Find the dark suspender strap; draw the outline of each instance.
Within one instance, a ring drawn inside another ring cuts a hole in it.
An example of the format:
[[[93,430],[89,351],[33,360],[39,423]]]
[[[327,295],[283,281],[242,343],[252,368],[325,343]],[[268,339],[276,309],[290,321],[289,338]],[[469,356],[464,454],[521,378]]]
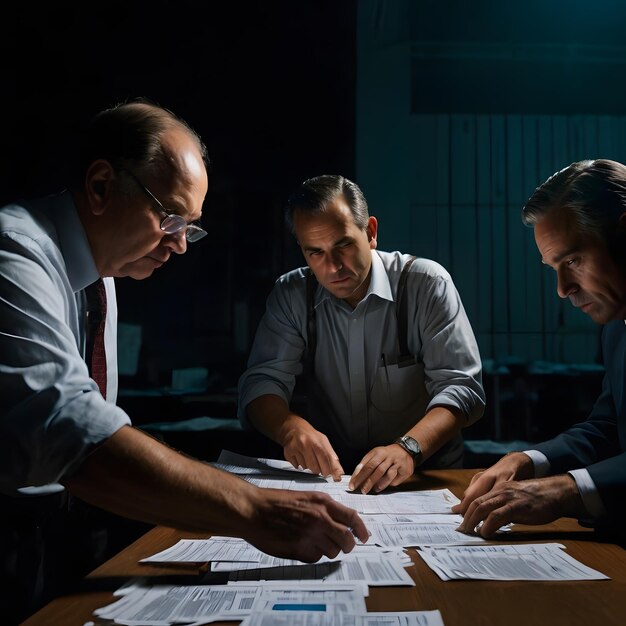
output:
[[[396,313],[397,317],[399,351],[398,362],[399,367],[403,362],[414,357],[409,353],[407,336],[408,322],[408,301],[405,288],[408,274],[410,267],[417,258],[413,256],[408,259],[403,268],[399,279],[396,297],[397,305]]]
[[[310,383],[313,379],[315,368],[315,364],[314,366],[317,339],[316,335],[315,302],[315,295],[318,284],[317,280],[313,272],[307,268],[306,285],[307,317],[307,344],[306,365],[305,365],[307,380]]]

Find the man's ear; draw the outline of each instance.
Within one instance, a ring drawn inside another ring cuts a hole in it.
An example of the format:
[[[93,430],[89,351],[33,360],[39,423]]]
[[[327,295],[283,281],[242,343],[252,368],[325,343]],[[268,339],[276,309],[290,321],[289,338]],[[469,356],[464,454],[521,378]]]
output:
[[[87,197],[91,211],[95,215],[101,215],[105,210],[111,194],[111,184],[115,176],[115,171],[108,161],[101,159],[92,163],[87,170],[85,177],[85,193]]]
[[[378,228],[377,219],[373,216],[369,216],[368,223],[366,228],[370,249],[377,249],[377,232]]]

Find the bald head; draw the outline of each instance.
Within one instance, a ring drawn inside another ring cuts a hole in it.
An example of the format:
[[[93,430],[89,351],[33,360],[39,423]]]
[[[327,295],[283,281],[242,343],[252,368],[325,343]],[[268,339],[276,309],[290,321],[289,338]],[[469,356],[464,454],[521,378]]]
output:
[[[72,175],[71,186],[75,189],[82,189],[85,182],[85,175],[92,163],[101,159],[109,162],[116,171],[125,168],[135,171],[154,169],[166,171],[170,168],[180,168],[180,173],[185,171],[184,164],[176,161],[178,154],[177,148],[184,139],[188,142],[190,151],[193,145],[195,155],[205,168],[208,163],[207,149],[196,132],[183,120],[167,109],[143,100],[119,104],[96,115],[87,129],[82,142],[79,158]]]
[[[206,149],[197,134],[183,121],[167,110],[149,103],[133,102],[109,109],[96,116],[86,136],[81,162],[72,191],[72,196],[87,236],[96,266],[101,276],[144,278],[168,261],[172,253],[183,254],[187,248],[189,228],[201,217],[204,198],[207,192]],[[167,220],[174,220],[181,226],[173,231],[162,225]]]

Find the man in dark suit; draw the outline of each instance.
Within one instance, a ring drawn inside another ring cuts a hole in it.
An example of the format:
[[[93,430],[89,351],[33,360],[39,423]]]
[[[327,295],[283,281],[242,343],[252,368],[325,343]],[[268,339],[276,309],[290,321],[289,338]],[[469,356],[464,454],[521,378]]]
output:
[[[562,516],[576,517],[598,526],[618,527],[626,509],[626,165],[609,160],[600,159],[577,162],[556,173],[536,189],[522,211],[523,224],[534,227],[535,240],[543,263],[556,270],[558,295],[569,300],[598,323],[603,325],[602,342],[605,370],[602,392],[586,421],[574,425],[553,439],[538,445],[532,450],[508,454],[491,467],[475,476],[455,511],[465,515],[460,530],[470,532],[476,529],[485,537],[492,536],[501,525],[513,522],[532,524],[546,523]]]

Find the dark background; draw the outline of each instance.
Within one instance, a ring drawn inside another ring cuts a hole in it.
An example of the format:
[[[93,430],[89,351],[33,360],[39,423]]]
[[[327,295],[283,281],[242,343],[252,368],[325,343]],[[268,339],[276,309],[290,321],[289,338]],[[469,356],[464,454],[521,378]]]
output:
[[[354,178],[356,7],[354,0],[227,2],[154,1],[136,2],[23,4],[3,9],[1,118],[4,127],[0,165],[0,199],[4,202],[18,195],[54,191],[63,187],[63,164],[72,155],[80,129],[96,111],[133,96],[145,96],[171,109],[190,123],[206,142],[212,162],[209,189],[204,211],[209,236],[141,283],[128,279],[117,280],[120,321],[142,324],[143,342],[137,375],[121,384],[136,387],[169,386],[173,368],[206,367],[212,387],[232,386],[245,364],[247,348],[272,283],[283,271],[301,264],[299,253],[283,226],[282,207],[290,191],[307,177],[324,173],[340,173]]]
[[[285,0],[237,1],[144,0],[101,3],[24,3],[4,6],[1,13],[0,117],[3,129],[0,156],[0,202],[63,188],[63,165],[74,152],[79,131],[97,111],[129,98],[143,95],[175,111],[197,130],[207,144],[212,163],[204,217],[209,236],[143,281],[117,280],[120,322],[142,325],[142,344],[137,375],[121,378],[122,389],[168,390],[174,368],[201,367],[209,370],[208,392],[232,394],[224,406],[204,405],[186,413],[177,402],[154,405],[122,399],[136,422],[185,417],[200,410],[233,415],[232,391],[245,364],[250,343],[273,281],[283,272],[303,263],[298,250],[283,225],[282,207],[290,192],[305,178],[327,172],[357,177],[357,0]],[[625,55],[622,41],[626,23],[626,8],[618,0],[509,3],[416,0],[407,4],[407,23],[396,28],[413,47],[410,71],[412,112],[622,114],[626,109]],[[541,420],[542,428],[523,427],[522,432],[541,438],[560,428],[553,406],[569,397],[569,379],[540,412],[534,404],[536,383],[512,372],[505,381],[509,396],[499,396],[512,428],[501,437],[514,440],[522,421]],[[567,414],[583,418],[598,388],[598,377]],[[368,27],[373,31],[389,17],[390,2],[377,2]],[[468,52],[453,53],[459,41]],[[357,180],[367,192],[369,181]],[[493,379],[484,380],[490,394]],[[488,430],[487,418],[479,427]]]
[[[0,204],[17,197],[58,191],[64,187],[64,165],[74,153],[81,128],[100,110],[132,97],[147,97],[179,114],[202,136],[212,160],[204,220],[210,235],[143,281],[116,280],[120,323],[142,325],[142,343],[137,374],[121,378],[120,403],[138,425],[199,416],[234,417],[234,388],[245,364],[251,341],[271,286],[278,275],[303,263],[299,251],[283,226],[282,207],[290,192],[307,177],[336,172],[358,181],[370,199],[370,180],[358,179],[359,145],[369,130],[357,105],[371,95],[357,90],[357,0],[173,0],[41,3],[24,0],[18,4],[5,2],[0,10]],[[397,42],[410,46],[406,75],[411,87],[410,113],[472,113],[485,114],[536,113],[625,115],[626,107],[626,4],[621,0],[572,1],[402,0],[406,22],[387,29],[393,0],[370,3],[365,26],[382,58]],[[486,417],[466,432],[466,439],[537,440],[552,436],[574,420],[584,418],[599,390],[601,376],[533,376],[513,362],[501,373],[484,377],[488,401]],[[159,432],[172,445],[209,460],[223,448],[259,455],[261,450],[250,435],[226,427],[219,432]],[[171,394],[172,370],[192,367],[207,368],[210,382],[203,394]],[[112,538],[107,551],[81,566],[85,572],[144,530],[106,519]],[[466,466],[485,466],[506,450],[494,447],[474,451]],[[370,162],[388,158],[392,168],[405,165],[373,145]],[[393,193],[385,176],[381,198],[394,212]],[[386,229],[385,249],[394,249],[392,228]]]

